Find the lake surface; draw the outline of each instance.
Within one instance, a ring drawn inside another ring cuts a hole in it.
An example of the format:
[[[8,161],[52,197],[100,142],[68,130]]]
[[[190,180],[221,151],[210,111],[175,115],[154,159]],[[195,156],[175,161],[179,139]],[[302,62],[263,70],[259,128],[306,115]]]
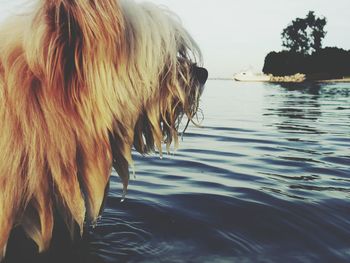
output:
[[[85,245],[76,252],[77,258],[71,262],[96,262],[282,262],[350,262],[350,84],[304,85],[293,85],[281,86],[276,84],[240,83],[229,81],[209,81],[203,96],[201,107],[204,117],[201,128],[191,126],[184,137],[179,150],[161,159],[156,155],[143,157],[135,152],[136,178],[131,180],[126,200],[121,202],[121,183],[115,173],[112,178],[111,188],[103,216],[96,228],[85,236]]]
[[[127,199],[121,203],[121,185],[116,175],[112,179],[111,190],[103,218],[89,238],[89,254],[99,262],[282,262],[333,262],[350,262],[350,84],[304,85],[291,84],[283,87],[276,84],[240,83],[229,81],[209,81],[202,99],[203,122],[201,128],[191,127],[186,133],[179,149],[172,155],[165,156],[162,160],[157,155],[146,157],[135,154],[137,176],[130,184]]]
[[[291,84],[283,87],[276,84],[240,83],[229,81],[209,81],[202,99],[203,122],[201,128],[191,127],[186,133],[179,149],[172,155],[166,156],[161,160],[157,155],[146,157],[135,154],[136,166],[136,177],[130,184],[127,199],[121,204],[121,185],[117,176],[113,177],[107,207],[101,221],[89,238],[89,254],[99,262],[282,262],[333,262],[350,262],[350,84],[304,85]]]

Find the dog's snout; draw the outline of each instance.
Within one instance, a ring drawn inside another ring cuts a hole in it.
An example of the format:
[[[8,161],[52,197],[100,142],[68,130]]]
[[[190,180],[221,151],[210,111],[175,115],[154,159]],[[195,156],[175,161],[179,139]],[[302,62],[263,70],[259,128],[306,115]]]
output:
[[[206,69],[202,67],[195,67],[195,74],[197,79],[201,85],[204,85],[206,82],[208,78],[208,73],[207,69]]]

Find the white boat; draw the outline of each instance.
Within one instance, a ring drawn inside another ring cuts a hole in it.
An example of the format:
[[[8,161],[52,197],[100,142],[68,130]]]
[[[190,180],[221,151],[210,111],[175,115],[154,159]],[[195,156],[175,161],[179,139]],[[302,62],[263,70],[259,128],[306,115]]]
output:
[[[250,71],[243,71],[234,75],[234,80],[238,81],[253,82],[265,82],[270,81],[270,77],[269,75],[261,74],[254,73]]]

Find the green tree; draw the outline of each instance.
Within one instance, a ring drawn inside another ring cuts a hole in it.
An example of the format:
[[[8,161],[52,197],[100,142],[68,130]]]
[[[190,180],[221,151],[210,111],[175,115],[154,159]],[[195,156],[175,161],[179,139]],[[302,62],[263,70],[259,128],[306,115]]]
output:
[[[322,41],[327,32],[323,29],[326,25],[327,21],[325,17],[316,17],[314,11],[310,11],[305,18],[297,18],[290,23],[282,32],[282,45],[290,51],[303,54],[310,54],[319,50],[322,48]]]

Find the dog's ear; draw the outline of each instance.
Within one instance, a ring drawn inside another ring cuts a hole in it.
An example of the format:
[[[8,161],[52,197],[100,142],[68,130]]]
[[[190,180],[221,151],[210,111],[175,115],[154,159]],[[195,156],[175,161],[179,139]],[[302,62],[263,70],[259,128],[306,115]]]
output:
[[[98,43],[94,41],[103,40],[108,41],[103,43],[104,49],[108,48],[105,44],[111,44],[110,41],[116,40],[120,37],[123,30],[123,16],[117,0],[112,0],[49,0],[44,2],[44,10],[47,21],[51,26],[51,30],[59,30],[67,36],[68,36],[67,40],[71,40],[70,37],[74,37],[74,34],[79,32],[88,43],[83,44],[87,46],[87,48],[96,46]],[[114,50],[116,43],[113,43]],[[69,32],[62,32],[66,30]]]
[[[35,174],[39,174],[39,165],[46,172],[37,180],[46,185],[48,194],[51,182],[55,187],[55,196],[62,207],[64,219],[70,226],[73,218],[82,227],[86,209],[86,218],[92,221],[97,217],[103,199],[104,191],[110,172],[111,155],[107,130],[112,128],[113,117],[112,105],[118,105],[114,88],[117,66],[122,56],[124,39],[124,20],[117,0],[42,0],[41,7],[33,19],[29,34],[24,35],[22,60],[16,60],[16,64],[27,70],[20,71],[12,67],[12,72],[18,72],[16,78],[24,82],[17,85],[18,89],[11,89],[23,95],[24,87],[30,87],[31,97],[21,95],[28,100],[39,100],[36,105],[40,105],[33,116],[46,116],[38,119],[28,118],[34,126],[27,129],[39,133],[26,132],[28,148],[35,149],[37,141],[30,138],[40,138],[46,145],[42,147],[42,151],[49,150],[48,157],[33,152],[33,157],[26,154],[26,158],[33,158],[32,168],[37,160],[42,163],[36,165]],[[42,225],[46,216],[42,211],[49,210],[34,203],[30,205],[28,215],[33,210],[43,214],[41,221]],[[51,206],[46,197],[40,191],[40,204]],[[27,234],[35,240],[36,235],[29,226]],[[61,144],[63,137],[66,143],[67,148]],[[0,250],[4,246],[0,237]],[[42,242],[37,238],[38,245],[49,242]],[[27,225],[33,225],[33,221],[28,221]],[[36,180],[33,175],[29,180]],[[27,115],[21,114],[24,120]],[[26,101],[24,105],[32,105]]]
[[[75,98],[77,95],[74,86],[85,86],[87,85],[78,85],[91,79],[91,72],[97,68],[106,65],[96,65],[96,63],[102,63],[104,59],[115,65],[121,56],[122,45],[124,37],[123,32],[123,16],[120,8],[116,0],[53,0],[44,1],[42,12],[45,12],[39,17],[45,17],[45,24],[47,24],[46,36],[44,40],[46,49],[43,57],[46,57],[47,71],[44,75],[48,77],[48,85],[55,87],[65,85],[66,90],[72,89],[73,94],[68,94]]]

